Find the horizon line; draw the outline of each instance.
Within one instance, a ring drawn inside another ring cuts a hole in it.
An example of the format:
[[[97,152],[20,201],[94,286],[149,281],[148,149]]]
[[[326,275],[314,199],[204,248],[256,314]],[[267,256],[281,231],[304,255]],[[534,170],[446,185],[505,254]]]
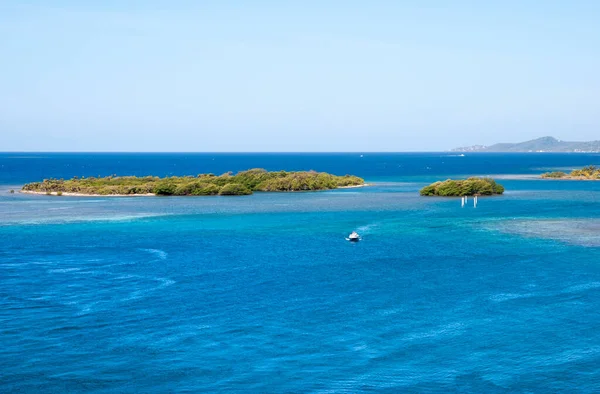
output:
[[[495,154],[499,153],[506,154],[589,154],[598,154],[599,152],[542,151],[513,152],[493,151],[455,151],[451,150],[437,151],[18,151],[0,151],[0,154],[412,154],[435,153],[453,153],[465,155],[466,154]]]

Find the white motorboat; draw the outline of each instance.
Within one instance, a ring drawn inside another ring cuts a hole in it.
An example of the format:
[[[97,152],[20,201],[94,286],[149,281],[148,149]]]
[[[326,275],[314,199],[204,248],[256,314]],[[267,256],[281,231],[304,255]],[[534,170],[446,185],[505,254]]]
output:
[[[351,242],[356,242],[360,241],[360,237],[359,234],[354,231],[345,239]]]

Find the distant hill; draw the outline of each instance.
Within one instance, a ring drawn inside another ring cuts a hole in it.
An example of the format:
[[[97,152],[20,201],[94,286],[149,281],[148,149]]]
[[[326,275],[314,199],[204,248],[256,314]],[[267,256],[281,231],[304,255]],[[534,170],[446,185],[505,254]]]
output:
[[[520,143],[499,143],[489,146],[477,145],[452,149],[455,152],[600,152],[600,141],[578,142],[561,141],[553,137],[544,137]]]

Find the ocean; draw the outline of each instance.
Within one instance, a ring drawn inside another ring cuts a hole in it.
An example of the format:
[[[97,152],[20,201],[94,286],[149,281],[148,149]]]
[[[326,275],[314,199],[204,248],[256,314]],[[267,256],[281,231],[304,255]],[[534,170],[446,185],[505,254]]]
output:
[[[0,392],[89,393],[138,392],[311,392],[485,392],[598,392],[600,382],[600,182],[535,179],[535,175],[551,170],[568,170],[600,162],[599,154],[349,153],[323,154],[182,154],[0,153]],[[314,170],[363,176],[370,187],[305,193],[261,193],[240,197],[67,197],[9,194],[24,183],[52,177],[123,175],[190,175],[207,172],[217,174],[259,167],[271,170]],[[419,197],[418,189],[433,181],[472,175],[493,176],[507,188],[503,196],[480,197],[476,209],[471,199],[463,209],[458,198]],[[364,239],[350,244],[344,238],[355,229]]]

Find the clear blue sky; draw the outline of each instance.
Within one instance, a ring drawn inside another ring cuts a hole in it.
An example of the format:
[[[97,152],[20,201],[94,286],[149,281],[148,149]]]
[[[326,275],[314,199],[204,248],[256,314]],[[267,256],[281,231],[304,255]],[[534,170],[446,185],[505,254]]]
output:
[[[2,0],[0,10],[0,151],[405,151],[444,150],[463,145],[515,142],[547,135],[567,140],[600,140],[600,1],[311,1],[56,1]]]

